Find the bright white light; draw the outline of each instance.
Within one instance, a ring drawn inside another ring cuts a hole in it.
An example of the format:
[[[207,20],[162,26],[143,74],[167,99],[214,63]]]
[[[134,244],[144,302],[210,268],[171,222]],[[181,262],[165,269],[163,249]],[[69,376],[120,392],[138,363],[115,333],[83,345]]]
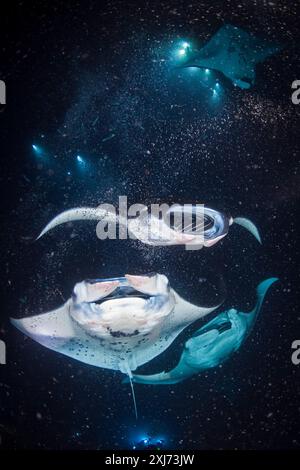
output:
[[[184,42],[183,44],[183,48],[186,49],[190,47],[190,44],[188,42]]]
[[[183,56],[186,54],[186,50],[185,49],[181,49],[178,51],[178,55]]]
[[[216,86],[217,87],[221,86],[220,85],[217,81]]]
[[[211,71],[210,70],[206,68],[205,70],[205,74],[206,72],[207,74]]]
[[[83,163],[84,161],[80,155],[77,155],[77,160],[79,163]]]

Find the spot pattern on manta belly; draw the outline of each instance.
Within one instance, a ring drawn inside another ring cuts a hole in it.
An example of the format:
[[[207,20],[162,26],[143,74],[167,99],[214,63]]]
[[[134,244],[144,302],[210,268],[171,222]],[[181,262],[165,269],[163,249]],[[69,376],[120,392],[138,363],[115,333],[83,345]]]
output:
[[[121,337],[129,337],[136,336],[140,333],[139,332],[138,330],[135,330],[131,333],[126,333],[122,331],[114,331],[109,327],[107,327],[107,329],[112,337],[120,338]]]
[[[137,347],[146,342],[146,338],[141,338],[143,339],[138,340]]]

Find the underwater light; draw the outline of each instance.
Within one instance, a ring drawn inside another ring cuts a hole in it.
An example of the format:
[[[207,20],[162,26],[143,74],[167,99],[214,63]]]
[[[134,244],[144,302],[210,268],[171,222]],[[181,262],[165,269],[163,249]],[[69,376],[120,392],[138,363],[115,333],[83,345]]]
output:
[[[32,144],[32,148],[36,154],[40,155],[42,152],[41,148],[38,146],[34,144]]]
[[[149,435],[148,437],[137,438],[133,443],[132,449],[135,450],[161,450],[165,445],[165,439],[160,436],[158,437],[154,437]]]
[[[207,67],[205,70],[205,74],[206,72],[208,74],[210,71]]]
[[[84,163],[84,162],[83,158],[79,155],[77,155],[77,158],[76,156],[78,162],[80,163]]]
[[[189,50],[191,46],[190,45],[188,42],[184,42],[181,45],[181,47],[178,51],[178,55],[181,56],[183,56],[187,54],[188,52],[188,48]]]
[[[178,51],[178,55],[182,56],[186,54],[186,49],[181,49]]]

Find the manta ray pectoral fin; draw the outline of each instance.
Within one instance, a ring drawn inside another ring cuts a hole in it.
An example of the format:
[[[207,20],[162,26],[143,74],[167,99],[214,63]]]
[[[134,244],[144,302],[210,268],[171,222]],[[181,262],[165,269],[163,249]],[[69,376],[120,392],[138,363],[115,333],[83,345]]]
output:
[[[198,372],[197,367],[197,353],[198,349],[203,355],[203,349],[216,341],[220,334],[215,328],[198,336],[190,338],[186,343],[181,358],[176,367],[169,372],[164,371],[156,374],[148,375],[133,374],[132,380],[137,383],[149,385],[167,385],[179,383],[194,374]],[[124,382],[128,382],[127,378],[122,381]],[[194,366],[196,361],[196,367]]]
[[[204,307],[195,305],[189,302],[184,300],[177,292],[173,290],[173,292],[178,309],[182,313],[181,318],[183,323],[187,324],[197,320],[209,314],[218,308],[222,304],[224,300],[214,306],[210,307]]]
[[[256,291],[257,300],[256,304],[254,308],[250,314],[256,316],[259,312],[263,302],[266,294],[268,290],[274,282],[278,281],[279,279],[275,277],[273,277],[263,281],[257,286]]]
[[[108,220],[115,221],[116,219],[115,214],[103,208],[95,208],[83,207],[81,208],[75,208],[67,210],[58,215],[52,219],[40,233],[36,240],[42,237],[43,235],[57,226],[65,223],[70,222],[82,220],[101,220],[105,218]]]
[[[262,241],[258,230],[254,223],[249,220],[249,219],[241,217],[236,217],[238,218],[234,218],[232,223],[238,224],[239,225],[243,227],[251,233],[261,245],[262,243]]]
[[[238,312],[238,316],[245,318],[247,323],[247,329],[246,336],[248,336],[252,329],[254,325],[262,306],[266,293],[273,283],[280,279],[273,277],[267,279],[263,281],[257,286],[256,291],[256,304],[252,311],[247,313],[243,312]]]
[[[61,307],[48,313],[21,319],[10,319],[11,323],[23,333],[44,346],[55,351],[60,351],[62,347],[74,337],[74,327],[72,322],[68,313],[69,305],[69,301]]]

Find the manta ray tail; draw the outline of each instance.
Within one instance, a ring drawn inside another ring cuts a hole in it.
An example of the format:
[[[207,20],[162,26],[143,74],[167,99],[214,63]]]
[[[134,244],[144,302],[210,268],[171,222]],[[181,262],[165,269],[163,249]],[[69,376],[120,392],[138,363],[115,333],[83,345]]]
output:
[[[126,365],[127,372],[128,376],[128,379],[130,383],[132,395],[134,405],[135,415],[136,419],[138,419],[138,416],[137,407],[135,393],[133,383],[133,376],[131,371],[127,363]]]
[[[251,233],[256,239],[261,245],[262,243],[261,238],[258,230],[254,223],[249,220],[249,219],[241,217],[238,217],[233,219],[233,223],[237,224],[243,227]]]
[[[100,220],[111,215],[108,211],[102,208],[95,208],[84,207],[80,208],[75,208],[67,210],[58,215],[52,219],[40,233],[36,240],[40,238],[46,233],[55,227],[61,224],[74,221],[83,220]]]

